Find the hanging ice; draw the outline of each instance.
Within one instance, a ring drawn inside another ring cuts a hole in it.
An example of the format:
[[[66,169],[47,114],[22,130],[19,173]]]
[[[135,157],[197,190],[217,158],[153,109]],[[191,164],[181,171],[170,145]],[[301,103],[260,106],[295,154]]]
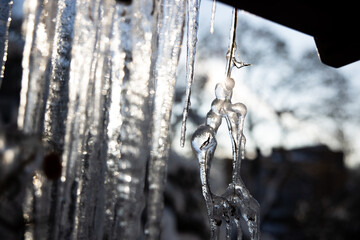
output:
[[[48,86],[46,82],[48,79],[50,59],[52,50],[51,48],[54,36],[55,22],[51,19],[56,18],[57,8],[57,4],[52,1],[44,1],[30,0],[24,2],[24,10],[25,16],[24,25],[26,26],[25,43],[22,66],[23,66],[23,70],[22,85],[18,118],[18,126],[26,133],[35,133],[40,134],[43,128],[44,112]]]
[[[235,84],[234,80],[230,77],[232,66],[236,64],[233,55],[235,51],[235,38],[237,11],[235,9],[233,17],[233,23],[230,40],[228,64],[226,70],[226,76],[225,81],[218,83],[215,88],[216,99],[211,103],[211,108],[206,117],[205,125],[200,126],[193,135],[192,140],[192,147],[198,158],[200,169],[200,177],[202,185],[202,191],[206,203],[211,231],[211,239],[218,239],[221,224],[225,221],[226,227],[226,239],[230,239],[232,232],[232,224],[235,223],[237,227],[237,239],[242,239],[242,234],[240,222],[241,217],[246,221],[251,239],[256,240],[260,239],[260,215],[258,202],[253,198],[241,179],[240,173],[241,159],[244,158],[245,146],[245,137],[243,133],[244,120],[247,112],[246,106],[241,103],[231,104],[232,92]],[[226,121],[232,144],[233,166],[232,181],[221,196],[212,193],[209,184],[209,177],[212,159],[217,145],[216,138],[216,133],[222,122],[223,117]]]
[[[151,156],[149,164],[149,175],[148,179],[149,183],[148,204],[148,221],[146,229],[147,239],[160,239],[160,223],[163,207],[163,193],[165,186],[167,160],[170,147],[169,126],[174,95],[176,79],[176,71],[178,63],[183,35],[183,29],[185,17],[184,11],[185,5],[183,0],[164,0],[159,3],[157,11],[157,32],[158,37],[153,50],[156,60],[154,68],[154,78],[155,86],[154,107],[152,133]]]
[[[0,0],[0,88],[1,86],[2,80],[4,72],[5,64],[7,58],[8,32],[11,19],[11,9],[13,2],[12,0]]]
[[[212,35],[214,32],[215,16],[216,8],[216,0],[213,0],[213,2],[211,16],[210,32]]]
[[[26,143],[20,142],[18,147],[26,150],[35,156],[31,166],[37,171],[23,171],[19,177],[24,180],[21,186],[21,196],[16,200],[21,204],[26,224],[24,239],[159,239],[169,144],[169,125],[174,95],[174,89],[186,11],[188,15],[187,79],[188,83],[182,130],[182,145],[185,140],[185,124],[190,105],[190,93],[194,75],[194,65],[200,0],[188,0],[187,9],[183,0],[138,0],[130,1],[96,0],[92,1],[82,0],[26,0],[24,7],[25,16],[24,25],[25,45],[23,59],[23,77],[18,120],[19,134]],[[239,237],[241,235],[239,211],[247,222],[253,239],[258,239],[258,206],[240,179],[240,161],[244,154],[245,139],[243,129],[246,108],[242,103],[232,104],[231,98],[234,80],[227,78],[216,86],[216,97],[208,114],[206,122],[194,135],[193,146],[199,159],[203,192],[206,200],[213,236],[215,236],[223,219],[227,226],[227,238],[230,238],[232,220],[237,224]],[[232,141],[234,166],[233,181],[222,196],[213,195],[207,182],[213,154],[216,148],[216,132],[223,119],[227,122]],[[7,28],[9,17],[5,17],[0,26],[0,43],[7,45],[1,31]],[[0,46],[0,58],[6,55],[6,47]],[[236,65],[235,59],[231,50],[229,60]],[[8,143],[7,137],[0,136],[0,141]],[[33,145],[27,143],[27,139],[34,140]],[[147,218],[144,225],[142,215]],[[10,1],[3,1],[1,6]],[[4,13],[11,12],[6,8]],[[143,214],[146,205],[147,213]]]
[[[196,49],[197,37],[197,33],[199,21],[199,9],[201,0],[187,0],[187,46],[186,69],[186,76],[187,84],[186,89],[185,104],[183,112],[183,117],[181,130],[181,134],[180,145],[184,146],[185,143],[186,125],[187,118],[190,107],[191,88],[194,78],[194,68]]]
[[[23,77],[20,110],[18,120],[19,126],[25,134],[41,135],[47,154],[61,161],[62,173],[60,178],[50,181],[42,170],[38,170],[24,200],[24,215],[27,220],[34,219],[42,223],[27,226],[25,239],[137,239],[143,235],[142,213],[147,203],[148,209],[147,232],[149,240],[159,238],[165,175],[169,148],[168,142],[169,124],[172,106],[177,65],[183,36],[184,14],[184,2],[179,0],[154,1],[150,0],[138,0],[131,3],[108,0],[85,1],[63,0],[58,2],[45,0],[28,0],[25,4],[26,41],[23,62]],[[149,167],[149,195],[147,199],[144,191],[147,164]],[[47,221],[39,221],[46,216]]]
[[[199,127],[194,134],[192,138],[192,145],[199,161],[200,169],[200,175],[203,193],[206,203],[209,217],[212,239],[217,239],[219,232],[219,227],[223,221],[227,226],[226,238],[230,240],[232,221],[237,225],[237,235],[239,240],[242,236],[240,222],[240,215],[247,222],[249,231],[251,235],[251,239],[260,239],[259,232],[259,206],[257,202],[251,195],[243,183],[240,176],[240,170],[241,160],[244,149],[243,120],[246,114],[246,107],[240,103],[232,104],[230,100],[234,83],[233,79],[227,78],[225,82],[219,83],[216,87],[216,98],[213,102],[210,111],[207,115],[205,125]],[[208,182],[213,155],[217,145],[216,138],[216,133],[221,123],[223,117],[226,121],[232,142],[233,154],[233,169],[232,182],[220,197],[212,193]]]

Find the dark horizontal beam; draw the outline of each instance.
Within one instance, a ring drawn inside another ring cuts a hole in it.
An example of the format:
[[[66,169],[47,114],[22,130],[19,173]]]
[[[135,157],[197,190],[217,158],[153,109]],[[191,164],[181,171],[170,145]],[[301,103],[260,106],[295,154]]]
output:
[[[281,0],[267,1],[245,0],[219,0],[224,3],[251,13],[272,21],[307,34],[313,36],[322,62],[333,67],[340,67],[346,65],[355,61],[360,60],[360,15],[357,1],[351,1],[347,0],[341,1],[302,1],[298,0],[292,1]]]

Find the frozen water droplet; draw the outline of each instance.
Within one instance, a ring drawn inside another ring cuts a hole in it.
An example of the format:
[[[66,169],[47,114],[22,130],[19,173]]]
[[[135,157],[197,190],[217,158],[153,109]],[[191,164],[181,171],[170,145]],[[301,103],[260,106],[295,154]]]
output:
[[[233,104],[231,108],[232,108],[232,110],[236,112],[242,116],[244,118],[246,116],[247,112],[247,107],[242,103],[237,103]]]
[[[225,87],[227,90],[232,91],[234,87],[235,83],[234,79],[229,77],[227,77],[225,81]]]
[[[232,91],[233,90],[229,90],[226,88],[224,83],[218,83],[217,85],[216,83],[215,92],[216,98],[219,99],[225,100],[226,99],[230,100],[231,99]]]
[[[215,150],[217,144],[214,131],[211,127],[206,125],[202,125],[197,129],[193,135],[192,140],[192,147],[195,152],[200,153],[201,153],[208,150]]]
[[[223,116],[226,114],[225,106],[227,106],[229,102],[229,101],[224,100],[220,99],[216,99],[212,102],[211,106],[211,110],[216,114]]]
[[[216,131],[217,131],[220,125],[221,125],[222,119],[221,115],[216,114],[216,113],[211,110],[210,110],[207,115],[206,118],[206,125],[210,126],[211,127]]]

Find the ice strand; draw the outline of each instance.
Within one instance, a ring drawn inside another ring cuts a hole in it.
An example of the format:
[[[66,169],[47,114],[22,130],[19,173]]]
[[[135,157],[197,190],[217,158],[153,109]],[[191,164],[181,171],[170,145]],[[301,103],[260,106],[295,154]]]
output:
[[[22,85],[18,118],[18,123],[19,129],[29,134],[31,133],[42,134],[42,130],[44,125],[44,114],[48,88],[49,67],[51,56],[53,39],[54,35],[55,23],[52,19],[56,19],[57,7],[57,2],[52,1],[30,0],[24,2],[24,11],[27,17],[24,23],[26,26],[26,33],[24,51],[22,63],[23,68],[22,81]]]
[[[146,203],[149,207],[148,218],[154,236],[159,234],[162,205],[162,194],[164,189],[168,151],[169,124],[174,91],[175,75],[183,33],[184,11],[184,2],[180,0],[167,0],[163,2],[160,25],[154,19],[153,4],[153,0],[138,0],[128,4],[112,0],[80,1],[64,0],[59,1],[39,0],[27,0],[24,5],[25,15],[24,27],[26,41],[24,50],[22,87],[18,121],[21,133],[43,138],[40,146],[45,146],[46,154],[51,153],[60,164],[60,177],[50,180],[41,169],[29,172],[33,178],[27,191],[23,204],[24,217],[26,224],[24,239],[142,239],[142,214]],[[151,173],[148,177],[150,198],[146,199],[145,188],[147,164]],[[157,84],[153,88],[152,73]],[[158,41],[156,49],[153,44],[154,40]],[[153,35],[155,25],[158,30]]]
[[[108,61],[110,81],[110,96],[108,124],[107,132],[108,144],[106,165],[105,186],[105,191],[107,196],[112,196],[105,199],[105,209],[104,238],[111,240],[116,240],[121,234],[120,220],[117,216],[118,212],[122,210],[121,203],[123,193],[119,191],[118,187],[130,187],[129,183],[131,179],[131,171],[126,172],[123,170],[125,162],[119,161],[121,158],[120,148],[121,150],[121,143],[120,139],[121,133],[121,128],[123,121],[123,117],[121,113],[121,95],[124,77],[129,78],[129,73],[126,69],[126,64],[129,64],[129,53],[131,53],[129,42],[130,41],[131,17],[131,10],[129,6],[125,6],[121,4],[115,4],[115,12],[113,20],[113,26],[110,44],[110,52]]]
[[[211,232],[211,239],[218,239],[219,226],[224,222],[226,223],[226,231],[225,235],[226,239],[230,239],[232,230],[232,222],[236,223],[237,233],[237,239],[241,240],[243,235],[241,229],[240,218],[243,218],[247,224],[251,239],[256,240],[260,239],[260,216],[259,205],[245,186],[240,175],[240,169],[241,161],[244,157],[245,146],[245,137],[243,133],[244,119],[247,112],[246,106],[241,103],[232,104],[231,101],[232,94],[235,83],[231,76],[231,69],[236,60],[234,56],[235,52],[235,36],[237,16],[237,10],[234,9],[233,16],[233,20],[230,37],[229,54],[226,70],[226,76],[225,81],[218,83],[215,88],[216,99],[211,103],[211,109],[207,115],[205,125],[200,126],[195,132],[192,138],[192,147],[198,159],[200,167],[200,175],[203,193],[207,208]],[[221,118],[225,118],[232,144],[233,166],[232,181],[222,195],[218,196],[212,193],[208,184],[208,180],[213,153],[207,154],[208,146],[212,144],[216,146],[216,133],[221,123]],[[248,65],[241,62],[242,66]]]
[[[49,160],[55,164],[60,161],[63,149],[65,134],[65,123],[67,118],[68,96],[68,89],[70,65],[70,57],[72,42],[73,27],[75,12],[75,3],[70,0],[60,0],[56,9],[56,20],[53,43],[51,53],[51,64],[48,68],[50,73],[46,77],[46,83],[49,87],[45,94],[44,103],[45,105],[44,128],[40,130],[43,137],[43,143],[46,148],[46,154],[53,154],[53,159]],[[52,181],[47,181],[42,174],[38,173],[36,175],[38,183],[41,183],[41,188],[37,188],[43,194],[34,196],[34,200],[37,208],[34,212],[34,218],[40,218],[43,216],[49,216],[48,221],[41,225],[35,225],[34,233],[40,238],[46,237],[54,240],[55,229],[58,219],[58,213],[57,209],[59,197],[58,191],[60,182],[59,179]]]
[[[236,8],[234,8],[233,11],[232,20],[232,24],[230,32],[229,51],[228,49],[229,58],[227,62],[225,75],[228,77],[230,77],[231,73],[231,69],[233,65],[233,61],[235,49],[235,44],[236,44],[235,40],[236,38],[237,20],[237,14],[238,12]]]
[[[210,32],[212,35],[214,32],[215,16],[216,10],[216,0],[213,0],[212,8],[211,17]]]
[[[98,1],[89,2],[84,0],[76,1],[76,7],[77,11],[74,24],[74,33],[72,50],[71,54],[72,56],[70,68],[69,93],[69,102],[68,117],[66,123],[66,128],[65,143],[63,157],[63,174],[61,178],[62,182],[60,192],[63,197],[59,205],[59,223],[56,229],[55,239],[76,238],[84,229],[79,229],[82,224],[81,219],[79,222],[79,216],[84,210],[80,208],[78,204],[85,202],[79,196],[84,187],[83,175],[90,177],[84,166],[86,162],[85,158],[87,153],[85,147],[88,139],[95,141],[90,137],[86,138],[86,130],[90,128],[86,121],[92,122],[94,120],[87,103],[94,104],[92,95],[88,96],[94,84],[91,70],[94,66],[93,62],[96,55],[95,47],[97,42],[99,24],[96,15],[99,9],[99,5]],[[96,130],[92,127],[92,131]]]
[[[122,43],[126,52],[125,61],[125,75],[123,81],[121,96],[121,103],[120,107],[123,119],[120,131],[120,149],[121,159],[116,163],[120,165],[119,174],[119,182],[117,188],[120,197],[117,202],[116,218],[119,223],[117,231],[118,232],[117,239],[138,239],[141,235],[141,214],[144,208],[146,201],[144,192],[146,169],[147,162],[150,156],[149,144],[150,140],[149,132],[151,120],[150,93],[151,87],[150,83],[152,44],[154,17],[152,13],[153,5],[153,0],[141,0],[132,2],[129,18],[131,26],[129,30],[129,38]]]
[[[209,184],[209,178],[211,162],[213,154],[215,151],[217,144],[214,131],[211,127],[207,125],[203,125],[198,128],[195,132],[192,137],[192,146],[195,153],[199,161],[200,171],[200,177],[202,188],[202,193],[205,200],[206,205],[207,209],[207,213],[209,217],[209,221],[211,233],[211,239],[214,239],[217,234],[217,227],[216,220],[213,218],[214,212],[213,194],[211,192]]]
[[[191,93],[191,89],[194,78],[194,68],[196,49],[197,37],[197,33],[199,21],[199,12],[200,4],[201,0],[187,0],[187,47],[186,70],[186,76],[187,84],[186,89],[185,104],[183,112],[183,116],[181,130],[181,134],[180,145],[183,147],[185,143],[186,127],[186,123],[191,103],[190,102]]]
[[[90,24],[94,25],[92,38],[94,38],[94,45],[86,51],[91,50],[92,54],[90,64],[84,67],[89,69],[88,87],[86,92],[85,113],[86,118],[84,124],[83,138],[80,147],[80,156],[81,164],[79,176],[79,186],[77,192],[76,210],[75,217],[75,228],[72,235],[77,239],[101,239],[103,235],[104,213],[103,208],[105,201],[105,191],[104,184],[106,165],[105,166],[107,151],[107,137],[106,133],[108,118],[108,112],[109,80],[107,62],[107,58],[110,46],[109,37],[111,33],[115,8],[114,3],[110,0],[97,0],[90,2],[88,14],[84,16],[90,19]]]
[[[177,69],[183,36],[183,31],[185,16],[185,5],[183,0],[158,0],[156,4],[157,23],[156,42],[153,50],[156,55],[156,61],[154,67],[155,90],[152,132],[151,153],[148,170],[149,193],[147,199],[147,213],[148,218],[145,230],[146,238],[155,240],[160,239],[161,219],[164,201],[163,194],[164,194],[168,156],[170,147],[169,128],[172,107],[173,103],[176,79],[176,69]]]
[[[65,134],[65,131],[68,108],[68,91],[71,56],[73,33],[75,14],[75,3],[71,0],[62,0],[58,2],[58,9],[52,50],[49,83],[49,90],[46,104],[44,133],[46,139],[58,153],[62,154]]]
[[[23,58],[23,74],[20,106],[18,120],[19,129],[26,135],[35,135],[40,139],[43,133],[45,105],[48,94],[48,86],[49,66],[52,48],[52,43],[54,35],[55,21],[50,20],[56,17],[57,9],[57,3],[51,2],[29,1],[24,3],[24,11],[27,17],[24,23],[29,29],[26,29],[26,33],[25,46]],[[27,190],[23,206],[24,210],[24,217],[25,221],[31,221],[31,219],[39,219],[43,216],[50,215],[51,207],[51,183],[47,182],[44,175],[37,171],[33,177],[33,181]],[[33,225],[29,225],[25,230],[25,239],[31,236],[40,239],[46,237],[49,229],[49,222],[43,222],[43,224]]]
[[[13,1],[11,0],[0,0],[0,88],[1,88],[3,76],[4,74],[5,64],[7,56],[8,40],[8,33],[11,20],[11,12]]]
[[[23,52],[22,65],[23,70],[22,73],[22,84],[20,94],[20,101],[18,113],[18,118],[17,123],[19,130],[24,128],[26,109],[28,92],[31,85],[29,81],[30,67],[30,56],[33,44],[36,38],[34,32],[35,34],[35,29],[37,25],[38,19],[37,12],[38,4],[38,0],[33,0],[31,1],[29,0],[24,2],[24,7],[23,5],[24,13],[23,28],[25,28],[24,34],[25,36],[25,43]]]

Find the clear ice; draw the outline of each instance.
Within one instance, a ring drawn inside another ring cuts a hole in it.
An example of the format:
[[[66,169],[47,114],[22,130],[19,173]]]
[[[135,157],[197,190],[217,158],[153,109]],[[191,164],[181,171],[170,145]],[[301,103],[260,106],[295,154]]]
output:
[[[199,11],[201,0],[187,0],[187,46],[186,69],[186,76],[187,84],[186,89],[185,104],[183,112],[183,117],[181,130],[181,134],[180,145],[183,147],[185,143],[186,131],[186,123],[191,103],[190,99],[191,95],[191,90],[192,84],[194,80],[194,67],[196,51],[197,36],[197,32],[199,23]]]
[[[157,32],[158,37],[155,42],[152,49],[155,56],[154,74],[153,78],[155,94],[154,98],[152,126],[151,153],[149,164],[148,173],[149,190],[147,204],[148,208],[147,212],[149,217],[145,231],[147,239],[159,239],[162,213],[164,199],[163,198],[163,189],[165,188],[166,170],[166,164],[170,147],[169,125],[175,90],[176,73],[181,47],[185,17],[185,5],[183,0],[165,0],[156,6]]]
[[[53,156],[52,164],[61,161],[59,178],[49,180],[41,167],[41,162],[37,164],[35,173],[26,175],[30,183],[24,187],[22,201],[25,219],[27,223],[24,239],[149,239],[159,239],[169,145],[169,126],[175,86],[177,66],[183,37],[185,14],[185,2],[180,0],[136,0],[132,1],[98,0],[91,1],[83,0],[26,0],[24,4],[24,30],[25,44],[23,58],[23,72],[21,96],[18,119],[18,126],[24,136],[34,136],[40,139],[44,156]],[[145,226],[142,217],[146,205],[147,209]]]
[[[184,0],[90,0],[25,0],[23,30],[25,41],[22,64],[23,70],[18,122],[18,131],[11,134],[0,132],[0,150],[6,149],[5,160],[0,163],[0,193],[6,189],[5,180],[15,174],[20,183],[19,192],[14,200],[21,208],[25,226],[23,239],[159,239],[161,234],[161,220],[169,147],[169,126],[174,94],[177,68],[184,31],[185,13],[187,13],[188,34],[187,51],[187,91],[181,142],[185,142],[185,124],[190,105],[190,91],[194,76],[194,65],[200,0],[187,0],[187,8]],[[235,81],[229,77],[216,86],[216,97],[206,118],[206,123],[195,132],[192,143],[199,160],[203,193],[207,206],[213,239],[217,234],[222,221],[226,223],[226,235],[229,240],[233,221],[237,225],[238,239],[241,238],[240,216],[246,220],[252,239],[259,239],[259,226],[258,205],[244,185],[240,177],[240,165],[245,149],[245,139],[243,129],[246,107],[242,103],[232,104],[231,97]],[[212,159],[216,148],[216,133],[224,118],[228,126],[233,148],[233,181],[221,197],[212,194],[208,181]],[[0,66],[3,70],[7,49],[7,33],[9,25],[12,1],[0,1]],[[236,67],[242,66],[232,55],[232,50],[229,58]]]
[[[216,10],[216,0],[213,0],[212,8],[211,17],[210,32],[212,35],[214,32],[215,16]]]
[[[233,21],[230,38],[228,64],[226,70],[226,75],[225,80],[218,83],[215,87],[215,99],[211,105],[211,110],[207,113],[205,124],[200,126],[195,132],[192,137],[192,147],[198,159],[200,168],[200,177],[202,185],[202,191],[206,204],[211,232],[211,239],[218,239],[222,223],[226,223],[226,239],[231,239],[233,222],[236,226],[237,239],[241,240],[243,236],[240,221],[242,217],[247,224],[251,240],[260,240],[260,207],[258,203],[252,196],[242,181],[240,174],[241,161],[245,156],[245,146],[246,140],[243,132],[244,124],[244,120],[247,113],[247,109],[245,105],[241,103],[230,103],[235,82],[230,76],[233,65],[237,66],[237,62],[234,56],[235,50],[235,37],[237,14],[237,10],[234,8]],[[222,195],[219,196],[211,192],[209,181],[211,164],[217,144],[216,138],[216,134],[223,119],[225,119],[231,140],[232,144],[233,167],[232,176],[232,181],[225,190]],[[246,66],[247,64],[241,62],[240,66]]]
[[[13,1],[11,0],[0,0],[0,88],[1,86],[2,80],[4,72],[6,59],[7,59],[8,38],[9,27],[11,20],[11,12]]]

